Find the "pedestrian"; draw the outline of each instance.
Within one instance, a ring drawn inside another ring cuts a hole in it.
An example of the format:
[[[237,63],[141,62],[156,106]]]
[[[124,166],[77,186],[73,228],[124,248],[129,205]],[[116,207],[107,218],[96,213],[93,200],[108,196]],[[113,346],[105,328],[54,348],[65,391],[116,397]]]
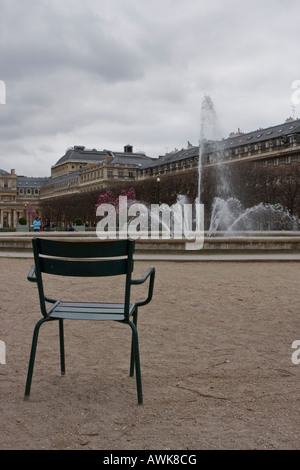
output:
[[[39,232],[41,227],[41,221],[39,217],[37,216],[33,222],[33,228],[34,232]]]
[[[46,222],[43,228],[45,231],[50,231],[50,221],[47,217]]]

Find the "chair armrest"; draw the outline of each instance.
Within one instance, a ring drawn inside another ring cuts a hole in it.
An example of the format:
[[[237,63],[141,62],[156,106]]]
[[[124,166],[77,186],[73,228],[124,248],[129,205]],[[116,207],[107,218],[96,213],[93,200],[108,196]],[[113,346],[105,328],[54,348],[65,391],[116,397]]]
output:
[[[35,265],[33,264],[30,269],[28,273],[27,278],[30,282],[37,282],[37,279],[35,273]],[[53,304],[57,302],[57,300],[55,299],[49,298],[45,296],[44,298],[46,302],[52,303]]]
[[[132,285],[138,285],[142,284],[150,277],[148,290],[148,294],[147,298],[143,301],[135,302],[136,306],[140,306],[145,305],[151,301],[153,293],[154,282],[155,276],[155,269],[154,267],[150,267],[146,272],[141,279],[136,280],[132,279],[131,282]]]
[[[30,269],[28,273],[27,278],[30,282],[37,282],[37,279],[35,273],[35,265],[33,264]]]

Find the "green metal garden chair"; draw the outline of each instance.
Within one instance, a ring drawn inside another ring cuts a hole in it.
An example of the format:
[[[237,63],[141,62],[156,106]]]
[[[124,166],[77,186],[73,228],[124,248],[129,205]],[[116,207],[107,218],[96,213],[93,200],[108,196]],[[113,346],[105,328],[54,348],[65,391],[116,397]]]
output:
[[[134,375],[135,368],[138,401],[139,405],[143,403],[137,325],[138,307],[148,304],[152,298],[155,274],[155,267],[150,267],[141,279],[136,280],[132,279],[133,267],[134,240],[94,241],[60,241],[38,238],[34,238],[32,242],[35,262],[28,274],[28,280],[37,283],[42,317],[36,324],[34,329],[25,392],[25,399],[29,398],[36,352],[39,330],[42,324],[58,320],[59,328],[61,372],[63,376],[65,371],[64,337],[63,324],[64,319],[75,320],[115,321],[130,325],[132,333],[130,367],[130,376]],[[124,301],[120,303],[114,303],[76,302],[52,299],[46,296],[44,291],[45,285],[44,274],[51,274],[61,276],[102,277],[124,275]],[[143,284],[148,278],[148,294],[146,299],[138,302],[131,302],[131,285]]]

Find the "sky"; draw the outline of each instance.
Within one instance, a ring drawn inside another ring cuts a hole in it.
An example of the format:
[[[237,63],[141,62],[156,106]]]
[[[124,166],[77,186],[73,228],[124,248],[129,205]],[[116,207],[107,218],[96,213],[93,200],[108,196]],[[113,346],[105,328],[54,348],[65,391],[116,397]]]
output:
[[[127,144],[151,157],[157,157],[178,148],[199,144],[201,123],[201,106],[206,96],[211,97],[216,113],[220,138],[227,138],[230,132],[248,132],[282,123],[289,117],[300,117],[300,101],[294,87],[300,87],[300,4],[299,0],[152,0],[148,3],[144,0],[0,0],[0,169],[8,171],[15,168],[17,175],[36,176],[50,176],[51,168],[70,146],[80,145],[101,150],[122,151]]]

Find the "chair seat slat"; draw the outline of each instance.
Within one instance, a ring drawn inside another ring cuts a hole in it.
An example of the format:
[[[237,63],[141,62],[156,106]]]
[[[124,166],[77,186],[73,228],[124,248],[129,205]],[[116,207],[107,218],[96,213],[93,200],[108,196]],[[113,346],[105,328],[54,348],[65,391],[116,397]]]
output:
[[[49,308],[49,316],[52,318],[85,319],[110,320],[125,320],[125,309],[124,304],[116,303],[117,304],[105,303],[79,302],[62,302],[58,301],[54,307]],[[135,304],[131,304],[129,311],[129,315],[132,315],[133,311],[135,307]]]
[[[55,310],[50,316],[52,318],[62,319],[79,320],[90,320],[105,321],[109,320],[116,321],[121,321],[125,319],[125,318],[124,314],[94,313],[86,313],[76,312],[72,311],[72,312],[67,311],[63,312],[57,312],[56,314]]]
[[[87,302],[68,302],[64,301],[59,303],[65,307],[82,307],[82,308],[94,306],[95,308],[99,307],[106,308],[122,308],[124,304],[120,303],[105,303],[99,302],[101,303]]]

